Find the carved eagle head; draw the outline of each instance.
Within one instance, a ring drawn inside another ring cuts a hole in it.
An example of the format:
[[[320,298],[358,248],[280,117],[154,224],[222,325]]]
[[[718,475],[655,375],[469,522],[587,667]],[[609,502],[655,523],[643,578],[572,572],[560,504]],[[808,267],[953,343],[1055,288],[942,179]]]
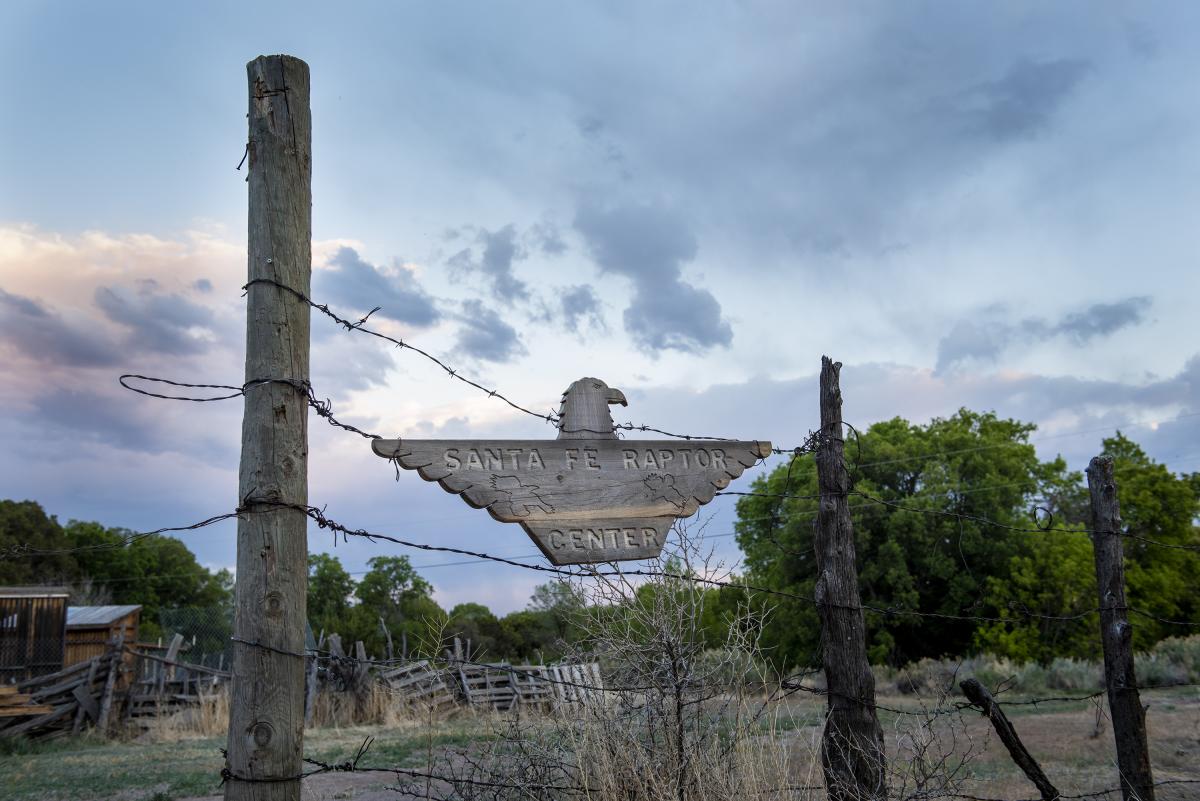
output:
[[[559,413],[559,439],[604,439],[615,438],[612,417],[607,407],[611,404],[627,405],[627,400],[621,391],[610,387],[602,380],[590,377],[586,377],[573,382],[563,395]]]

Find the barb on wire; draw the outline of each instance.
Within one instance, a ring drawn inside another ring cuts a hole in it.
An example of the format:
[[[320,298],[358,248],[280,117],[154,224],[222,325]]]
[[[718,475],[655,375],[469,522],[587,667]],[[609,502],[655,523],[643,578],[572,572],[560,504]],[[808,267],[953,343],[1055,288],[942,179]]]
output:
[[[27,543],[15,543],[0,550],[0,559],[9,559],[30,556],[38,556],[57,555],[80,552],[119,549],[139,540],[166,533],[191,531],[203,528],[238,516],[239,512],[235,511],[217,515],[187,526],[164,527],[151,531],[134,533],[121,538],[117,541],[92,545],[45,549],[32,547]]]
[[[290,509],[304,514],[320,528],[328,530],[348,541],[351,536],[365,539],[370,542],[382,541],[422,551],[453,554],[534,571],[544,574],[576,578],[626,577],[662,578],[797,600],[810,605],[822,603],[807,595],[748,583],[726,581],[693,574],[661,570],[600,568],[580,565],[577,569],[540,564],[532,564],[473,550],[418,542],[363,529],[352,529],[330,518],[318,507],[251,495],[246,497],[235,511],[217,515],[187,526],[165,527],[148,532],[132,534],[117,542],[63,549],[32,549],[25,542],[9,546],[0,552],[0,558],[119,548],[139,539],[162,533],[196,530],[244,514],[264,513],[274,509]],[[1059,615],[1035,612],[1017,604],[1009,604],[1010,616],[980,615],[945,612],[929,612],[897,606],[885,607],[863,603],[857,605],[831,605],[848,611],[871,612],[890,618],[909,617],[982,622],[1010,622],[1016,618],[1058,621],[1074,621],[1105,610],[1089,608],[1076,613]],[[1200,623],[1168,619],[1132,606],[1124,606],[1125,611],[1166,625],[1200,628]]]
[[[303,762],[314,767],[298,774],[276,777],[249,777],[236,774],[227,765],[220,771],[221,783],[233,782],[251,784],[273,784],[299,782],[316,775],[335,772],[386,773],[390,775],[444,782],[453,786],[465,786],[482,788],[553,791],[577,793],[585,789],[576,785],[524,784],[486,781],[458,776],[432,773],[399,767],[365,766],[360,764],[374,742],[374,738],[368,735],[351,758],[338,762],[330,762],[312,758],[303,758]],[[228,759],[226,749],[220,749],[224,757]]]
[[[1093,799],[1104,798],[1124,791],[1123,787],[1118,786],[1076,794],[1060,794],[1056,797],[1062,801],[1082,801],[1086,799]],[[1013,799],[979,796],[967,793],[955,792],[943,792],[938,797],[957,799],[964,801],[1042,801],[1042,797],[1036,798]],[[1153,787],[1200,784],[1200,779],[1168,779],[1153,782]]]
[[[329,530],[346,538],[352,536],[374,541],[383,541],[420,550],[453,553],[549,574],[570,577],[608,577],[612,576],[662,578],[745,591],[798,600],[811,605],[823,604],[851,611],[872,612],[889,617],[925,617],[948,620],[988,622],[1011,622],[1012,617],[973,615],[944,612],[928,612],[896,606],[884,607],[869,604],[849,605],[834,605],[824,601],[819,602],[807,595],[747,583],[731,582],[680,572],[638,569],[600,569],[582,566],[576,570],[555,566],[525,563],[481,552],[447,546],[436,546],[360,529],[351,529],[329,518],[317,507],[263,498],[246,497],[239,512],[255,513],[254,506],[294,509],[305,514],[321,528]],[[1056,621],[1074,621],[1104,610],[1090,608],[1073,614],[1057,615],[1034,612],[1020,605],[1011,604],[1009,611],[1017,617]],[[1200,623],[1172,620],[1160,617],[1128,605],[1125,610],[1165,624],[1186,627],[1200,627]]]
[[[332,404],[329,399],[319,400],[310,382],[302,379],[286,378],[265,378],[251,380],[240,386],[217,384],[198,384],[179,382],[167,379],[136,374],[124,374],[117,378],[122,387],[139,394],[162,399],[195,402],[210,402],[230,399],[242,396],[250,389],[270,384],[281,384],[290,386],[304,394],[308,404],[318,416],[324,419],[331,425],[356,434],[368,439],[381,439],[380,435],[366,432],[352,425],[339,421],[332,413]],[[230,394],[205,397],[196,397],[156,393],[131,385],[132,380],[159,383],[182,388],[229,390]]]
[[[327,304],[319,304],[299,290],[269,278],[255,278],[242,287],[244,292],[256,284],[269,285],[289,293],[331,319],[348,331],[357,331],[390,343],[398,348],[412,351],[433,363],[451,378],[466,384],[484,393],[490,398],[496,398],[515,410],[557,426],[561,424],[560,416],[556,411],[539,412],[518,403],[497,389],[488,387],[465,376],[436,356],[408,342],[364,326],[369,318],[382,307],[377,307],[362,318],[354,322],[332,311]],[[735,441],[735,438],[711,436],[704,436],[674,433],[649,426],[627,422],[614,425],[615,430],[650,432],[673,438],[692,440]],[[785,454],[795,449],[786,448],[772,448],[773,454]]]
[[[266,278],[258,278],[250,281],[242,287],[244,293],[252,286],[260,284],[273,286],[292,295],[328,317],[348,331],[358,331],[388,342],[401,349],[410,350],[422,356],[440,368],[451,378],[469,385],[485,393],[490,397],[499,399],[514,409],[552,424],[558,423],[558,415],[554,412],[540,413],[519,404],[497,390],[487,387],[464,376],[437,357],[418,347],[399,339],[366,327],[365,323],[379,308],[375,309],[356,322],[340,316],[329,309],[328,305],[316,303],[303,292],[275,280]]]

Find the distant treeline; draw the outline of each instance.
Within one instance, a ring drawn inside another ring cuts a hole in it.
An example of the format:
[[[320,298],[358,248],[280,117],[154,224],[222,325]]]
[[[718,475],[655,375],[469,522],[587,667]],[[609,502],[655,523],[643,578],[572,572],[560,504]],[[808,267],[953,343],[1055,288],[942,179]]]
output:
[[[168,536],[132,537],[135,532],[121,528],[108,528],[97,522],[72,521],[64,526],[35,502],[0,500],[0,550],[25,545],[34,553],[0,560],[0,585],[66,585],[72,590],[71,604],[142,604],[140,636],[147,641],[160,636],[160,609],[181,607],[231,609],[233,578],[228,570],[211,571],[199,564],[184,542]]]
[[[878,423],[846,442],[846,456],[856,494],[851,496],[861,593],[867,606],[975,618],[967,620],[867,612],[868,642],[872,663],[899,666],[925,658],[989,653],[1019,661],[1048,662],[1059,656],[1095,659],[1100,654],[1096,615],[1061,621],[1037,616],[1075,616],[1097,607],[1086,483],[1061,457],[1041,462],[1029,440],[1034,425],[962,409],[957,415],[918,426],[899,418]],[[481,603],[463,603],[445,611],[433,599],[432,587],[403,556],[375,556],[357,581],[332,554],[309,556],[308,618],[314,632],[338,633],[346,644],[361,640],[373,656],[403,653],[436,654],[458,637],[480,659],[553,660],[579,636],[573,624],[586,601],[579,592],[558,581],[537,587],[526,609],[499,617]],[[0,501],[0,550],[21,542],[49,554],[0,560],[0,584],[69,583],[79,603],[142,603],[144,638],[157,636],[161,608],[232,606],[232,575],[202,567],[180,539],[153,535],[122,544],[131,532],[77,520],[62,526],[33,501]],[[1200,473],[1176,474],[1150,459],[1136,443],[1119,432],[1102,444],[1115,463],[1124,528],[1129,603],[1162,618],[1200,624],[1200,552]],[[806,454],[758,479],[752,488],[761,494],[739,500],[736,533],[745,558],[743,581],[813,599],[816,576],[812,542],[817,488],[814,458]],[[760,633],[765,654],[780,669],[811,663],[820,646],[818,622],[812,602],[731,588],[707,589],[696,636],[718,644],[736,611],[749,604],[765,616]],[[1135,648],[1145,651],[1165,637],[1186,635],[1195,630],[1134,616]]]

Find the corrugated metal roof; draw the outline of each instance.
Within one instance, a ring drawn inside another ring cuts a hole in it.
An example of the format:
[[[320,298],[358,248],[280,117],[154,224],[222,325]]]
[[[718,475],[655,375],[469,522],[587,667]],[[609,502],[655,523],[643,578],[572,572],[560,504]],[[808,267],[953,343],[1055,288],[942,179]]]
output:
[[[105,605],[101,606],[68,606],[66,627],[99,626],[109,624],[133,612],[142,609],[141,605]]]
[[[69,594],[65,587],[53,586],[19,586],[17,587],[0,587],[0,597],[67,597]]]

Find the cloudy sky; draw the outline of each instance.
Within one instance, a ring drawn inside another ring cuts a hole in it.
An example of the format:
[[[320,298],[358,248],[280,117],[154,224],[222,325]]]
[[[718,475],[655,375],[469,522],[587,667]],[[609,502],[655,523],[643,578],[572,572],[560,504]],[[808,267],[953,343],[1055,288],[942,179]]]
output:
[[[596,3],[358,4],[349,12],[324,4],[7,3],[0,8],[0,397],[3,403],[0,497],[36,499],[55,515],[141,529],[189,523],[235,505],[241,405],[160,402],[120,390],[115,378],[126,371],[197,382],[240,384],[243,370],[246,184],[236,167],[246,145],[246,61],[284,51],[307,60],[312,71],[314,296],[350,316],[383,306],[372,320],[534,409],[549,410],[572,379],[595,374],[630,398],[617,417],[662,428],[797,444],[817,421],[816,373],[822,353],[842,360],[846,418],[860,426],[898,414],[920,422],[967,405],[1038,423],[1039,452],[1081,465],[1119,425],[1176,470],[1200,470],[1200,343],[1196,335],[1200,109],[1195,92],[1197,7],[1191,4],[1055,3]],[[554,430],[442,375],[429,363],[313,318],[313,383],[341,418],[388,436],[553,437]],[[312,422],[311,500],[344,523],[418,540],[522,557],[537,553],[525,535],[408,474],[399,481],[362,439]],[[445,605],[480,599],[502,612],[522,607],[538,577],[525,570],[412,553]],[[182,535],[207,565],[234,563],[233,526]],[[737,560],[730,505],[715,502],[707,531],[722,558]],[[352,542],[335,550],[352,571],[388,548]],[[334,548],[327,534],[311,532],[313,549]]]

